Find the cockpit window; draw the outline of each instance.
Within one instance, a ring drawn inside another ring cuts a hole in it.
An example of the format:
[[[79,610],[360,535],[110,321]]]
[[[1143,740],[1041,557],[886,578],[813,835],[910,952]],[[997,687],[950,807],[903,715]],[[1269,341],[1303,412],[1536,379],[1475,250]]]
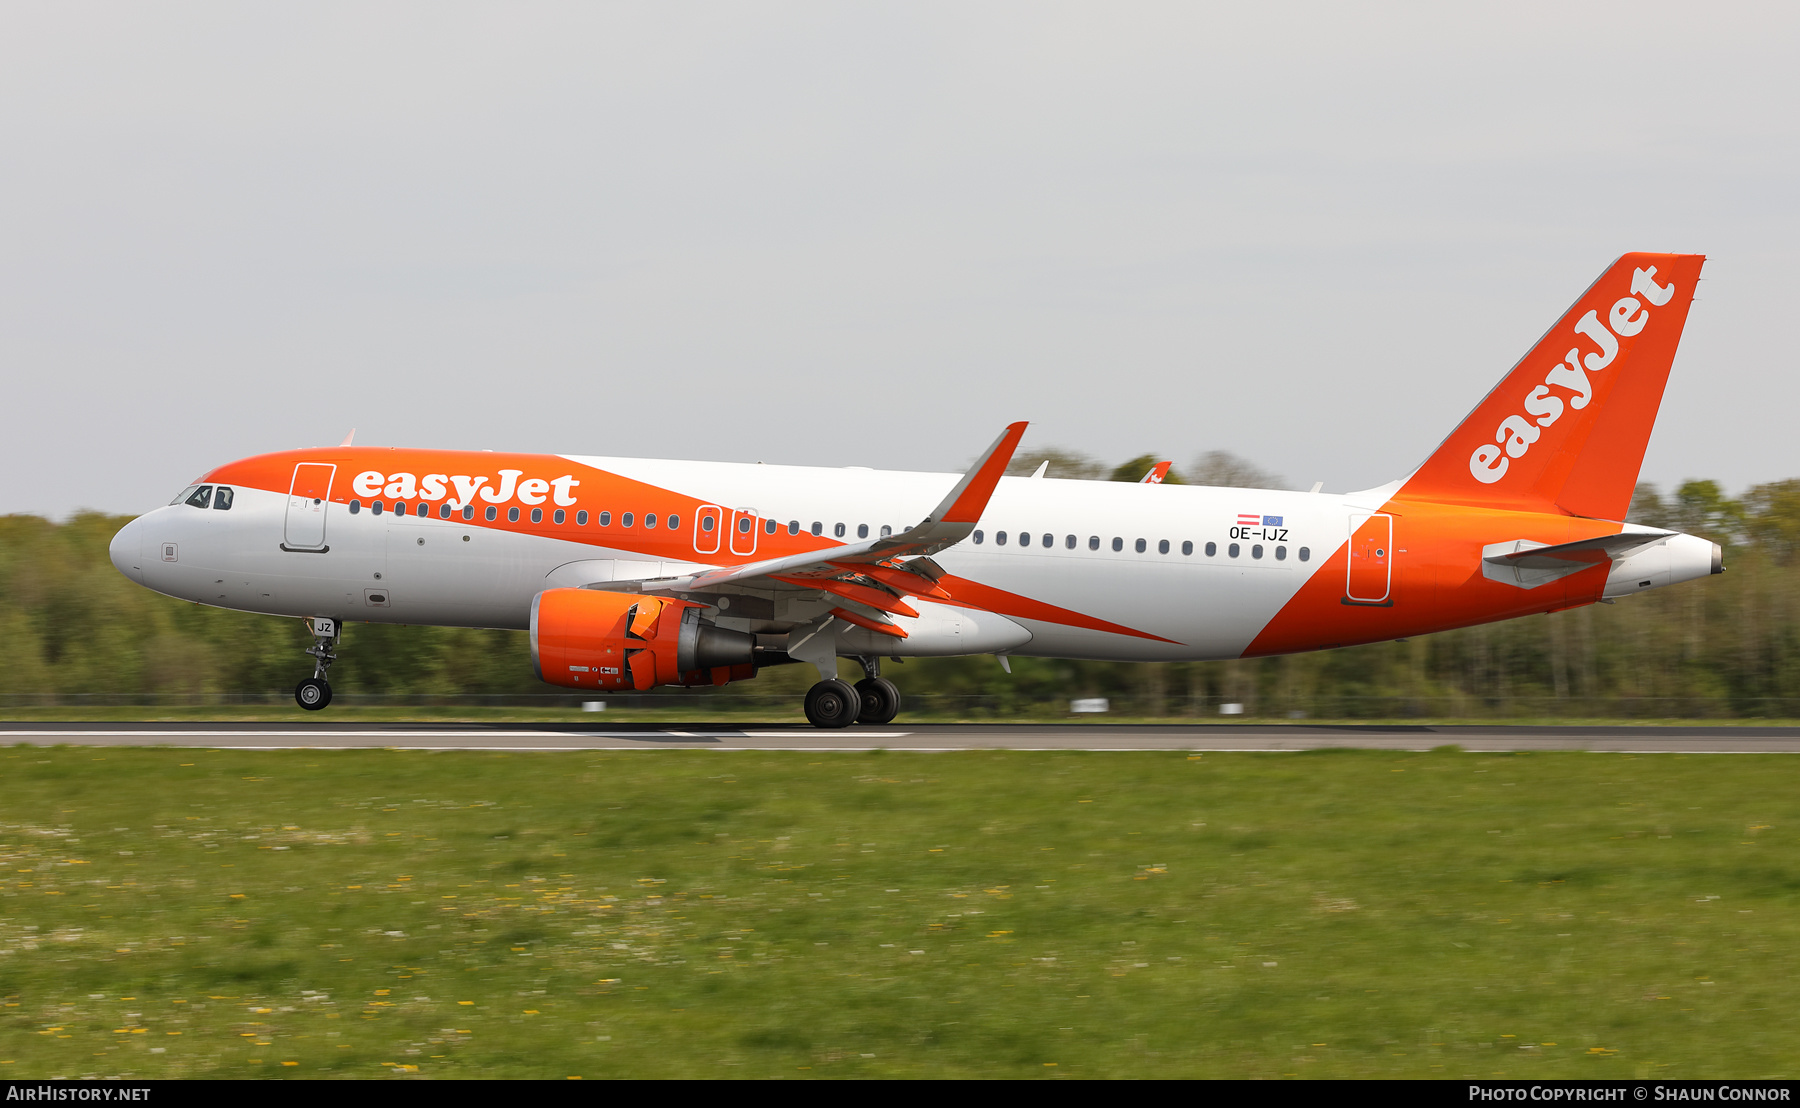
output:
[[[213,504],[213,508],[217,510],[230,510],[234,499],[234,491],[231,487],[220,486],[216,488]]]
[[[168,503],[172,506],[187,501],[189,497],[193,495],[200,486],[187,486]]]
[[[185,504],[202,509],[208,508],[212,492],[212,485],[201,485],[186,498]]]

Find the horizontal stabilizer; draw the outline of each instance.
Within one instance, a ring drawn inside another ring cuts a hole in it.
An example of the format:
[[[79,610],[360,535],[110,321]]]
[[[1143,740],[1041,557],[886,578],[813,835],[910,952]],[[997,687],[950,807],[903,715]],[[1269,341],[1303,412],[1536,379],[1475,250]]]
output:
[[[1666,530],[1635,527],[1626,531],[1562,544],[1550,545],[1524,539],[1483,546],[1483,574],[1490,579],[1530,589],[1595,565],[1603,564],[1665,540],[1678,533]]]

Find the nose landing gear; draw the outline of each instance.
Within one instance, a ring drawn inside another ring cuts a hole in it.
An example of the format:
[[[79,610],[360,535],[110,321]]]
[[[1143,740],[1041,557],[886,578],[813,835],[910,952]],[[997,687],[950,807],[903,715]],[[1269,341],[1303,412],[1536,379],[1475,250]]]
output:
[[[316,658],[314,677],[299,682],[295,690],[295,700],[301,708],[310,711],[322,710],[331,703],[332,693],[326,674],[336,658],[334,649],[338,636],[338,627],[334,618],[314,617],[308,621],[315,640],[313,645],[304,652]]]
[[[303,679],[297,686],[295,692],[296,702],[304,709],[314,711],[323,709],[330,703],[332,696],[330,686],[326,681],[316,678]]]

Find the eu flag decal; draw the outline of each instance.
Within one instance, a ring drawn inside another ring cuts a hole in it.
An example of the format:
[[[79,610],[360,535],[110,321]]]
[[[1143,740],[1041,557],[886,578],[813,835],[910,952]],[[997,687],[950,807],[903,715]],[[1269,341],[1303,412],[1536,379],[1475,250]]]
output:
[[[1279,527],[1283,525],[1283,516],[1274,516],[1266,515],[1262,517],[1262,525],[1266,527]]]

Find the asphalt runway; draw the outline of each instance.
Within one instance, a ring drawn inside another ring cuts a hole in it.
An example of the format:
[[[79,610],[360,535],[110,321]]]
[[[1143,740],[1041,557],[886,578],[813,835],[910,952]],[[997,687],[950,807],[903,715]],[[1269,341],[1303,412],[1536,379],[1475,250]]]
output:
[[[1201,725],[992,724],[904,725],[824,731],[796,725],[686,726],[579,723],[511,724],[320,723],[69,723],[0,722],[0,744],[197,747],[266,750],[388,749],[518,751],[705,749],[712,750],[859,751],[1049,750],[1292,751],[1327,748],[1421,750],[1454,744],[1470,751],[1578,750],[1647,753],[1745,753],[1800,752],[1800,727],[1640,726],[1462,726],[1233,724]]]

